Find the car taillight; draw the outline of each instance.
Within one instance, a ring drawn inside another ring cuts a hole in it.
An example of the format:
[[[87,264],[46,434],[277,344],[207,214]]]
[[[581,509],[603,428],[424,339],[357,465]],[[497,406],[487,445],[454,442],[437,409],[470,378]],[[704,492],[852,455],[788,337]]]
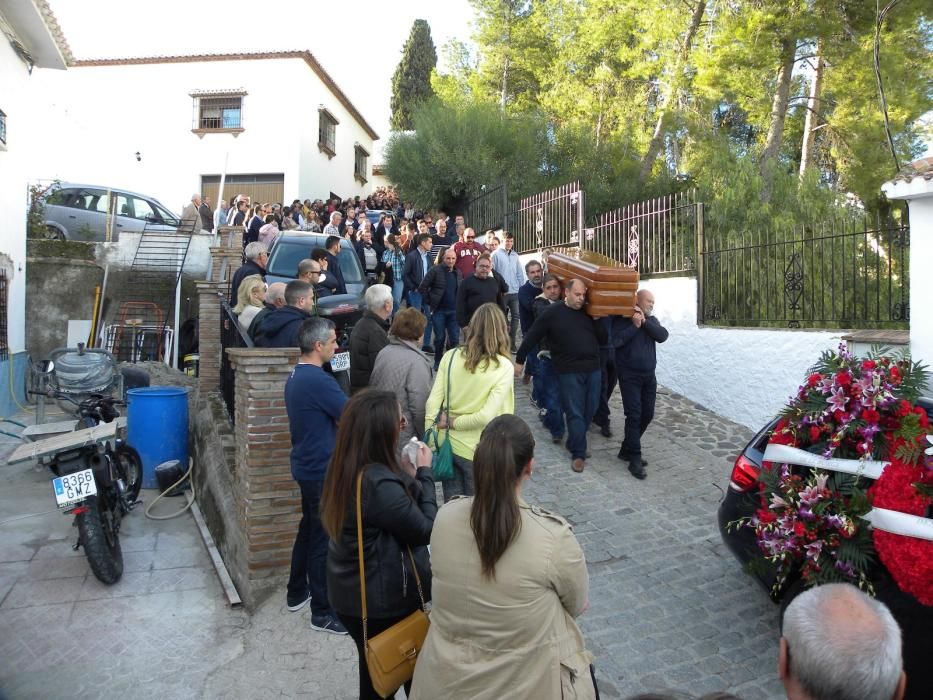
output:
[[[761,469],[743,454],[736,459],[730,479],[730,487],[739,492],[749,491],[756,486],[760,470]]]

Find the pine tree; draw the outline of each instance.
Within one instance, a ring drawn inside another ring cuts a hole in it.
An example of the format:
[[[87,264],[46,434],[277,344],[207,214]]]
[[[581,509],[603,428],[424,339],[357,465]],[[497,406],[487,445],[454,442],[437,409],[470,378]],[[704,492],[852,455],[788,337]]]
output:
[[[425,20],[417,19],[413,24],[409,37],[404,45],[402,58],[392,78],[391,117],[392,130],[405,131],[413,129],[412,116],[414,108],[419,104],[434,95],[430,80],[437,61],[437,53],[432,39],[429,25]]]

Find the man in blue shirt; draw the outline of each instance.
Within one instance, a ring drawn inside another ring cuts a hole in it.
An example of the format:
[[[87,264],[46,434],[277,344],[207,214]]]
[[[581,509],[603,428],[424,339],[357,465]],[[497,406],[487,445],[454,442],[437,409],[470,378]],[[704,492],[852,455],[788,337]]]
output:
[[[504,302],[508,311],[511,346],[513,354],[517,348],[516,342],[519,325],[519,301],[518,294],[522,286],[527,280],[518,254],[514,250],[514,239],[511,233],[505,232],[504,237],[504,243],[502,248],[497,248],[492,255],[494,268],[504,279],[508,287],[508,291],[504,296]]]
[[[337,344],[334,323],[327,319],[314,317],[302,323],[297,336],[301,355],[285,386],[285,399],[292,444],[290,459],[291,471],[301,490],[302,516],[293,548],[290,576],[287,586],[287,606],[290,611],[300,611],[310,600],[312,629],[342,635],[348,634],[327,601],[326,564],[328,537],[321,524],[319,514],[320,500],[328,463],[334,448],[338,421],[347,399],[332,375],[325,372],[322,366],[331,360],[336,350]]]

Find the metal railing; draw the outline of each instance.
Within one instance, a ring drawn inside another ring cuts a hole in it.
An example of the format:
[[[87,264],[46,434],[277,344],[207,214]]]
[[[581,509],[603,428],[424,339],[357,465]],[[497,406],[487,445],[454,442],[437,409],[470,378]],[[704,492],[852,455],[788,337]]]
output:
[[[490,229],[496,230],[506,226],[507,216],[518,208],[513,201],[510,205],[507,186],[503,183],[493,187],[483,189],[469,200],[464,209],[464,218],[467,226],[474,228],[479,234]]]
[[[703,222],[703,204],[696,201],[696,191],[692,190],[634,203],[599,215],[593,228],[585,230],[585,247],[638,269],[641,277],[649,277],[654,275],[694,273],[697,263],[697,238]]]
[[[698,319],[707,325],[808,328],[908,328],[909,317],[909,226],[877,222],[837,222],[814,227],[799,228],[783,233],[773,231],[701,237],[702,261],[698,274]]]
[[[222,295],[218,294],[219,302],[221,307],[220,320],[221,353],[220,364],[220,387],[223,398],[231,423],[235,425],[235,372],[226,352],[227,348],[254,347],[252,340],[240,328],[235,314]]]

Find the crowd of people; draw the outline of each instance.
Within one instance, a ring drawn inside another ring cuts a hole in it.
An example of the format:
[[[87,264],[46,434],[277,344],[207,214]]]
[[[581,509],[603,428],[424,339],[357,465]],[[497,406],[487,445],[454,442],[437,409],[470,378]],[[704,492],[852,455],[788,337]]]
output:
[[[594,319],[586,313],[587,288],[583,280],[558,280],[536,258],[522,264],[509,233],[486,231],[482,244],[462,217],[384,215],[375,229],[355,215],[352,207],[328,215],[325,246],[300,262],[293,282],[264,285],[263,268],[269,249],[260,239],[247,242],[235,290],[239,326],[261,346],[298,346],[301,357],[286,383],[285,398],[292,440],[291,471],[300,488],[302,515],[295,541],[285,603],[292,612],[310,606],[312,629],[351,636],[359,654],[359,698],[381,698],[369,669],[369,642],[431,604],[430,626],[405,690],[411,698],[598,698],[593,657],[575,620],[588,606],[588,579],[584,554],[565,518],[525,502],[521,488],[535,470],[534,430],[515,414],[517,376],[528,386],[544,432],[567,448],[573,472],[585,470],[591,425],[610,439],[609,400],[618,384],[626,419],[618,456],[637,480],[648,476],[641,439],[652,420],[656,395],[656,346],[669,336],[654,314],[654,294],[641,288],[631,315]],[[802,594],[789,607],[779,651],[781,677],[790,698],[899,698],[904,689],[900,655],[888,611],[852,587],[826,587]],[[368,280],[362,316],[351,331],[349,397],[341,390],[328,366],[338,347],[334,323],[315,313],[318,298],[345,290],[337,257],[343,238],[351,237]],[[857,652],[834,637],[836,628],[854,636],[881,634],[891,653],[873,666],[871,679],[829,674]],[[437,503],[433,453],[420,439],[432,427],[452,452],[452,476],[441,481],[444,504]],[[857,619],[843,619],[840,606],[859,611]]]

